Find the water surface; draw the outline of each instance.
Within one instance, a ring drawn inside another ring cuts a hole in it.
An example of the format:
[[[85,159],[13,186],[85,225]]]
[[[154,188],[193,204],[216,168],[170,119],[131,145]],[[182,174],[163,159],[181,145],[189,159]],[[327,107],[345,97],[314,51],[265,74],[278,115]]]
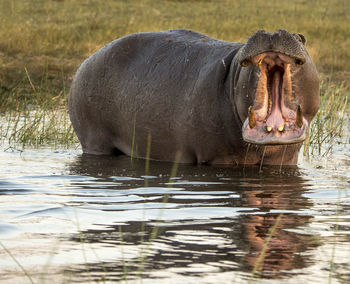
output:
[[[315,158],[310,162],[301,158],[298,168],[263,167],[259,173],[259,167],[240,168],[180,165],[175,172],[172,163],[150,162],[149,172],[145,171],[145,161],[123,157],[99,157],[83,156],[79,149],[62,150],[42,149],[19,151],[2,147],[0,154],[0,283],[51,283],[98,282],[106,283],[118,281],[134,283],[245,283],[254,277],[261,283],[330,283],[350,283],[350,158],[348,149],[342,147],[330,158]]]

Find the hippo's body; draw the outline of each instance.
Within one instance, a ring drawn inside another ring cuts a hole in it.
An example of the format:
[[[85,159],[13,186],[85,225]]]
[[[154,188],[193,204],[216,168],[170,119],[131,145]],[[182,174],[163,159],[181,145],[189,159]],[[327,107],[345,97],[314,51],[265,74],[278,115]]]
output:
[[[292,35],[283,30],[273,35],[260,31],[250,38],[247,44],[220,41],[196,32],[185,30],[174,30],[162,32],[133,34],[114,41],[101,49],[86,60],[79,69],[72,84],[69,102],[69,109],[71,121],[82,146],[84,153],[102,155],[117,153],[159,160],[174,161],[176,155],[181,163],[234,164],[258,164],[263,159],[264,164],[295,164],[300,146],[307,133],[307,126],[319,108],[319,84],[316,70],[304,47],[304,37],[297,35]],[[294,47],[283,49],[284,42]],[[248,143],[259,145],[255,147],[248,147]],[[281,131],[281,119],[285,121]]]

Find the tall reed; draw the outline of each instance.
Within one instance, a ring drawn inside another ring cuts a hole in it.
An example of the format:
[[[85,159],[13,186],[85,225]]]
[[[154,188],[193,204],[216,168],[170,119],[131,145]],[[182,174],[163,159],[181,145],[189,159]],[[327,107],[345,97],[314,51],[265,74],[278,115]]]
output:
[[[311,156],[325,156],[331,152],[335,144],[345,144],[344,147],[350,144],[350,127],[348,122],[350,117],[350,109],[349,104],[350,94],[350,90],[344,86],[344,83],[339,83],[323,82],[321,86],[321,102],[319,111],[311,124],[309,136],[304,145],[304,156],[310,157]]]

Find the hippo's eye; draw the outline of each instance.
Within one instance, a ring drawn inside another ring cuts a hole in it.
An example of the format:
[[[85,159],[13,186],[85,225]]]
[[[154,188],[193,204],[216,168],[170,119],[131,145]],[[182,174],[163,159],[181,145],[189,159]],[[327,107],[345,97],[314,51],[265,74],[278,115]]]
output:
[[[299,65],[303,65],[305,63],[303,61],[299,59],[295,59],[295,64]]]
[[[249,65],[250,65],[250,63],[248,59],[243,59],[245,60],[241,61],[240,65],[241,63],[241,66],[246,67]]]

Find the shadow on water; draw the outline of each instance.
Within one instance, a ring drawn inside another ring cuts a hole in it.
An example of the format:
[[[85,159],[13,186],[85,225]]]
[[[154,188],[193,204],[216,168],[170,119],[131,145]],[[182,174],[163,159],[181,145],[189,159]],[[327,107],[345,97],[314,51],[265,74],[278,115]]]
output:
[[[86,277],[91,280],[110,280],[131,279],[141,275],[145,278],[162,278],[165,274],[197,277],[212,273],[232,272],[247,280],[255,266],[260,277],[274,279],[287,277],[295,269],[305,268],[312,263],[308,252],[321,244],[316,235],[307,234],[301,228],[306,228],[313,218],[310,212],[313,202],[303,194],[308,190],[309,185],[297,168],[272,168],[247,167],[243,168],[179,165],[175,178],[169,180],[173,164],[152,161],[145,177],[145,160],[134,160],[132,163],[128,157],[96,157],[82,155],[68,168],[73,175],[94,177],[94,191],[105,190],[104,184],[118,181],[120,184],[108,188],[108,192],[125,191],[126,195],[136,195],[144,199],[133,201],[123,207],[107,208],[108,202],[100,205],[101,210],[114,210],[122,216],[122,212],[128,211],[130,218],[121,222],[111,221],[110,225],[97,230],[85,230],[80,234],[72,235],[71,240],[78,242],[99,243],[127,251],[138,250],[137,254],[132,257],[110,256],[109,260],[91,264],[71,267],[65,271],[71,275],[77,275],[80,280]],[[267,246],[261,265],[256,265],[269,236],[271,228],[275,225],[279,216],[280,220]],[[132,206],[138,205],[143,211],[144,220],[134,218]],[[91,190],[91,184],[78,183],[73,187]],[[84,208],[93,208],[93,204],[85,201]],[[156,208],[160,214],[147,214]],[[144,187],[146,177],[148,181],[148,187]],[[153,239],[150,236],[157,233]]]

